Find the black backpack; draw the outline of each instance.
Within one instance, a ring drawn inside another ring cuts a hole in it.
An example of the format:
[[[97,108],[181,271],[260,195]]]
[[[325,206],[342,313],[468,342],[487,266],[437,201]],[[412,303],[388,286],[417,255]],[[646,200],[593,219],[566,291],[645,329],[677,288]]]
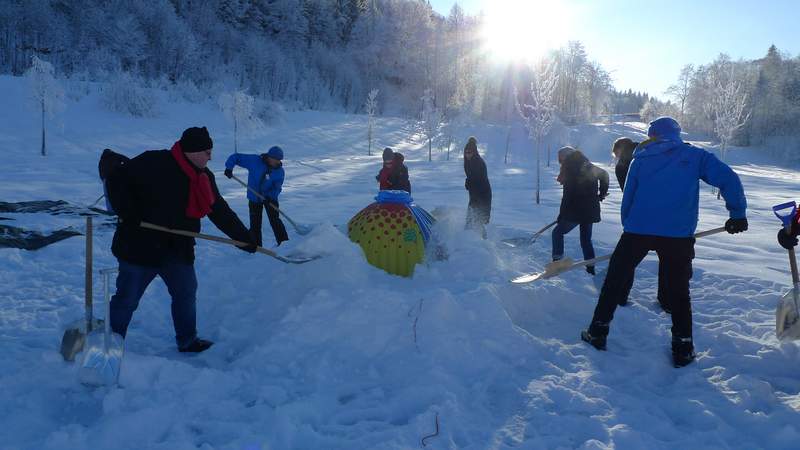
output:
[[[110,149],[106,148],[101,155],[98,165],[99,176],[103,184],[103,188],[106,199],[106,205],[108,212],[115,213],[112,207],[113,202],[109,197],[109,191],[107,188],[107,183],[110,176],[112,176],[115,171],[126,164],[131,159],[126,156],[115,152]]]

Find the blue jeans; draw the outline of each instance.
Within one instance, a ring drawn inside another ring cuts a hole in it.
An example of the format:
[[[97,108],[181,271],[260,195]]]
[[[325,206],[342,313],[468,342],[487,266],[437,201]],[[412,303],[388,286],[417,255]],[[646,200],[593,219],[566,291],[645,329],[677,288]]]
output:
[[[156,275],[160,276],[165,283],[172,298],[171,309],[176,341],[179,348],[184,348],[191,344],[197,337],[196,324],[196,299],[197,281],[193,265],[174,259],[170,259],[156,267],[137,265],[119,259],[119,271],[116,282],[116,294],[112,297],[110,305],[110,324],[113,331],[125,337],[129,324],[143,294]]]
[[[553,260],[557,260],[563,258],[564,252],[564,235],[568,233],[579,225],[580,227],[580,242],[583,253],[584,260],[594,259],[595,255],[591,239],[592,237],[592,228],[593,224],[590,222],[582,223],[578,223],[561,220],[559,220],[552,233],[552,254]]]

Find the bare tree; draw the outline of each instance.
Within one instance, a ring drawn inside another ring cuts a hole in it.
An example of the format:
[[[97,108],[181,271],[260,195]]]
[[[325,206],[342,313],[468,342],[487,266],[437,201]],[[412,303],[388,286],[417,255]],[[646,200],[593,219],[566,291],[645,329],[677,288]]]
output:
[[[555,109],[554,98],[555,88],[559,78],[550,64],[541,70],[534,77],[530,89],[530,104],[525,104],[520,102],[518,97],[516,102],[517,110],[524,121],[529,133],[529,137],[533,139],[536,155],[536,203],[540,204],[541,178],[541,152],[542,140],[548,133],[553,123]]]
[[[253,97],[241,90],[230,93],[224,93],[220,95],[219,104],[227,118],[233,122],[234,126],[234,152],[238,154],[238,139],[239,127],[244,130],[251,129],[260,124],[260,120],[254,115],[254,109],[255,101]]]
[[[52,64],[33,55],[31,63],[31,67],[24,73],[30,83],[33,99],[41,111],[42,124],[41,145],[41,155],[46,157],[46,116],[52,117],[55,113],[63,107],[64,91],[54,76],[54,69]]]
[[[441,111],[435,106],[433,94],[431,89],[426,89],[422,98],[421,96],[422,106],[422,114],[421,121],[422,131],[428,143],[429,157],[429,161],[432,161],[432,143],[438,134],[441,124],[443,116]]]
[[[684,123],[684,118],[686,102],[691,90],[693,78],[695,74],[694,66],[691,64],[687,64],[682,68],[678,79],[676,83],[669,86],[665,93],[666,94],[673,97],[679,105],[679,110],[681,123]]]
[[[724,162],[728,146],[733,137],[734,133],[746,123],[750,116],[749,112],[745,113],[745,109],[747,104],[747,93],[743,90],[741,82],[735,81],[732,75],[725,81],[715,80],[712,101],[710,106],[714,121],[714,130],[720,141],[721,156]]]
[[[377,99],[379,91],[378,89],[372,89],[368,95],[367,99],[364,106],[368,116],[368,155],[371,155],[371,149],[373,138],[373,133],[374,117],[377,111],[378,104]]]
[[[709,107],[714,123],[714,131],[720,141],[721,160],[725,162],[728,146],[736,131],[746,123],[750,116],[749,112],[745,113],[747,102],[747,93],[742,89],[742,84],[734,79],[733,70],[725,81],[718,77],[714,80],[711,103]],[[721,194],[717,192],[717,199]]]

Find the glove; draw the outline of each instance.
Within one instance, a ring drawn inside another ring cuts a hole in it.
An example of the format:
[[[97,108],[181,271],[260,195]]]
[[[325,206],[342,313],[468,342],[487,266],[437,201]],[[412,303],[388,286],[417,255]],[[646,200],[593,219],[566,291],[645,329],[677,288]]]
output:
[[[598,200],[602,202],[607,196],[609,194],[606,192],[607,193],[602,193],[598,196]]]
[[[798,242],[798,238],[795,236],[786,233],[785,229],[782,228],[778,230],[777,239],[780,245],[784,248],[788,250],[792,249],[793,247],[797,246]]]
[[[726,221],[725,225],[725,229],[729,234],[733,234],[745,231],[748,229],[748,222],[746,218],[741,218],[737,219],[731,218]]]
[[[224,174],[227,178],[231,179],[233,175],[232,169],[227,168],[224,170]]]

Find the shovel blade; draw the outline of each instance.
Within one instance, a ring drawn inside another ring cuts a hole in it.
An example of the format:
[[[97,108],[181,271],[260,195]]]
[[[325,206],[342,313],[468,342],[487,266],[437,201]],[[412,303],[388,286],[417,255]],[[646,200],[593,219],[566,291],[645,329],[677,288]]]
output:
[[[544,272],[541,272],[524,275],[511,280],[512,283],[520,284],[532,282],[541,279],[550,278],[569,270],[573,267],[574,261],[568,257],[560,260],[546,264]]]
[[[83,384],[91,386],[112,386],[118,383],[121,365],[124,352],[124,339],[119,334],[111,333],[108,348],[106,348],[104,334],[102,330],[92,332],[88,336],[86,342],[82,364],[78,372],[79,381]]]
[[[781,298],[776,309],[776,334],[779,340],[795,340],[800,339],[800,312],[797,308],[796,298],[799,294],[795,288],[791,290]]]
[[[85,343],[87,333],[85,328],[86,322],[83,320],[72,323],[65,331],[61,343],[60,352],[65,361],[74,361],[77,354],[83,350]],[[93,329],[102,329],[104,322],[96,318],[93,322]]]

